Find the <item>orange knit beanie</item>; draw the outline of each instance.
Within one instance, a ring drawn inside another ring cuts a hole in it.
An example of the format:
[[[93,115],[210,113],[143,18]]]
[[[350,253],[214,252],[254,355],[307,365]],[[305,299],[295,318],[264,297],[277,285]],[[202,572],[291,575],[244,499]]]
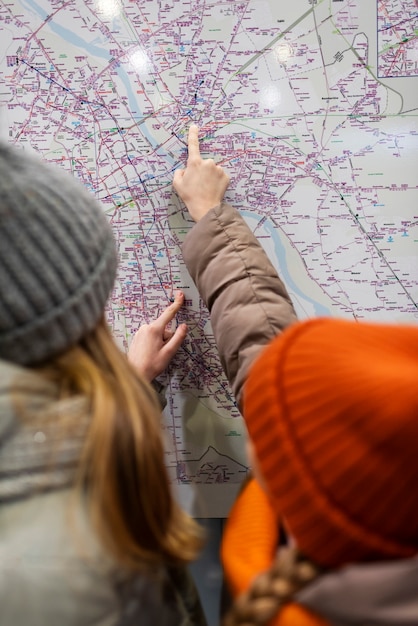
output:
[[[284,518],[301,551],[319,564],[332,567],[346,563],[412,556],[418,552],[418,327],[376,324],[327,319],[316,319],[293,325],[268,346],[253,366],[244,390],[244,415],[262,472],[278,516]]]

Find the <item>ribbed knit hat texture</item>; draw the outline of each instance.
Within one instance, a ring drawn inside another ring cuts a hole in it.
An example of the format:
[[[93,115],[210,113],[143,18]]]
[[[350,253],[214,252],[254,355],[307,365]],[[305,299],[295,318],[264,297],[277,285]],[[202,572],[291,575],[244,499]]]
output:
[[[75,344],[98,324],[114,282],[117,263],[115,244],[111,229],[102,210],[92,195],[70,175],[21,149],[5,144],[0,144],[0,358],[24,365],[35,365],[60,353]]]
[[[301,551],[322,566],[337,566],[345,563],[408,557],[418,553],[418,327],[365,323],[328,319],[316,319],[294,325],[273,341],[260,356],[251,370],[244,392],[244,415],[263,475],[278,515],[284,518]]]

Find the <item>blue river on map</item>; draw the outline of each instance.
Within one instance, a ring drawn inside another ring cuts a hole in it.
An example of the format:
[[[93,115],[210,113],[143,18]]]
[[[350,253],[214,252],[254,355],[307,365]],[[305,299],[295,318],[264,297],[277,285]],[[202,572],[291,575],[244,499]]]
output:
[[[332,315],[331,311],[322,303],[312,299],[304,292],[300,288],[289,270],[286,255],[286,249],[281,240],[280,234],[269,220],[266,220],[261,227],[269,234],[274,245],[274,252],[277,262],[276,266],[288,290],[296,294],[302,300],[311,304],[315,312],[315,316],[326,316],[328,317]],[[261,218],[257,215],[249,211],[240,210],[241,215],[249,221],[251,226],[254,222],[259,222]]]
[[[110,53],[98,46],[87,42],[82,38],[52,20],[48,22],[48,27],[63,40],[68,42],[74,46],[84,50],[93,56],[103,58],[108,64],[111,59]],[[137,113],[140,120],[144,116],[139,109],[137,100],[133,91],[130,78],[123,67],[123,65],[116,65],[115,69],[127,92],[130,110]],[[44,9],[34,0],[23,0],[22,3],[39,16],[44,22],[50,14]],[[145,125],[142,125],[141,132],[148,140],[154,149],[158,149],[159,145],[155,138],[150,135]],[[175,162],[167,153],[164,157],[174,165]]]

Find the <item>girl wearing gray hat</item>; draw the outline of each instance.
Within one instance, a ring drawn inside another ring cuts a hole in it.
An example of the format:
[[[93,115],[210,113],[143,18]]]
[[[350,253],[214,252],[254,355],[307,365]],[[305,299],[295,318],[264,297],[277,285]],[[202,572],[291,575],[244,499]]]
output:
[[[194,521],[179,508],[172,496],[165,466],[160,424],[160,407],[149,381],[164,369],[184,338],[187,330],[183,324],[172,334],[166,334],[166,326],[182,305],[182,295],[151,325],[141,330],[133,342],[129,361],[115,343],[104,320],[104,308],[114,283],[117,263],[114,238],[103,212],[89,193],[70,176],[11,146],[1,145],[0,150],[0,623],[5,626],[144,625],[204,625],[201,607],[184,565],[195,557],[201,545],[201,533]]]

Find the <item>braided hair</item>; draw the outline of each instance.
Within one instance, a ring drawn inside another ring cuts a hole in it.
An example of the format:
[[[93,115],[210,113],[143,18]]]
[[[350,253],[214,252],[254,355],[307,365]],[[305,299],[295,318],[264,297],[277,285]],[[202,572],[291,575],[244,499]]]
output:
[[[282,547],[271,568],[257,577],[247,592],[243,593],[234,604],[223,620],[222,626],[262,626],[268,623],[280,610],[286,604],[292,601],[294,594],[316,579],[324,571],[300,553],[295,547]]]

